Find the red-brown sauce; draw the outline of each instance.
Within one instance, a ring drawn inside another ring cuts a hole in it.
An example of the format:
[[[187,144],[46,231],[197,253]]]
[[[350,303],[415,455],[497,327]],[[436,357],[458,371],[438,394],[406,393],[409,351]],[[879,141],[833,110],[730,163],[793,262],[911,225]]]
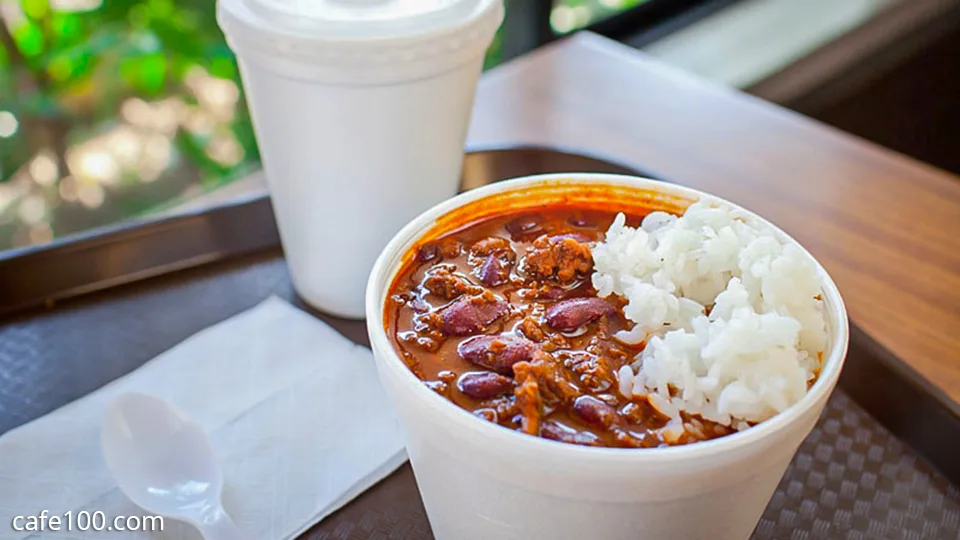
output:
[[[589,280],[594,266],[589,248],[602,238],[617,212],[572,204],[482,218],[415,247],[391,287],[384,314],[387,332],[408,368],[429,387],[457,405],[503,427],[554,440],[585,445],[615,447],[654,447],[666,444],[658,429],[668,421],[643,398],[625,398],[618,390],[617,371],[643,349],[622,343],[612,336],[631,325],[623,316],[621,301],[614,297],[599,299]],[[731,429],[695,418],[684,418],[688,428],[674,445],[727,435]],[[627,216],[629,226],[637,226],[644,215],[636,212]]]

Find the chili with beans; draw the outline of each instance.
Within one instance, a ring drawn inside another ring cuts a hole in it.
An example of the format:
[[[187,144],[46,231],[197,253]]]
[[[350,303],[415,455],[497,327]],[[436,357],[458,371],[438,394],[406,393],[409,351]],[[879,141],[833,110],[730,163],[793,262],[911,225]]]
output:
[[[590,280],[593,267],[591,246],[602,239],[616,213],[578,207],[552,207],[541,211],[510,214],[486,219],[419,246],[392,285],[385,312],[386,327],[406,365],[430,388],[471,413],[507,428],[554,440],[582,445],[616,447],[655,447],[667,444],[660,430],[669,421],[643,398],[623,396],[618,390],[617,370],[630,363],[643,348],[615,340],[614,333],[629,328],[618,297],[598,298]],[[731,429],[696,417],[684,417],[685,429],[680,439],[670,438],[670,444],[680,444],[727,435]],[[628,216],[628,225],[637,226],[643,215]]]

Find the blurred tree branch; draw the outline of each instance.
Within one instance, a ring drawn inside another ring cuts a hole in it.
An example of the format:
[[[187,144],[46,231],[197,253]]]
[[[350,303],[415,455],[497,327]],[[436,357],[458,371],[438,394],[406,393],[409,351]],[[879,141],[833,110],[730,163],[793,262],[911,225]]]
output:
[[[25,161],[46,147],[53,151],[61,175],[69,174],[66,158],[67,146],[67,135],[69,131],[69,122],[58,114],[53,115],[32,115],[20,119],[26,124],[23,128],[27,133],[27,155],[21,156],[21,161]],[[16,103],[23,95],[47,95],[51,88],[51,81],[44,70],[37,71],[30,69],[29,64],[17,45],[5,21],[0,20],[0,41],[7,52],[13,78],[12,84],[14,93],[11,97],[18,109],[23,109],[22,104]],[[8,179],[0,177],[0,181]]]
[[[6,50],[14,76],[15,88],[17,94],[28,91],[41,92],[49,89],[49,80],[43,72],[37,73],[30,69],[28,62],[17,45],[8,27],[6,22],[0,19],[0,41]]]

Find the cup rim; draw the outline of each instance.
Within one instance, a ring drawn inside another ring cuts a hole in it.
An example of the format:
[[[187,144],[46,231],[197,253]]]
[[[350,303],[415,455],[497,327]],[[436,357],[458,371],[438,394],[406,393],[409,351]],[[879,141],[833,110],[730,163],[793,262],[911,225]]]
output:
[[[293,58],[305,58],[336,67],[353,67],[358,65],[411,64],[425,56],[459,57],[466,52],[482,55],[503,19],[504,13],[502,0],[477,0],[463,16],[445,24],[438,24],[431,19],[427,22],[435,25],[420,32],[385,32],[381,35],[340,35],[334,36],[305,27],[298,18],[288,14],[279,15],[269,13],[272,9],[247,0],[217,0],[215,7],[217,21],[231,48],[236,47],[269,55],[281,55]]]
[[[480,437],[512,445],[514,450],[532,452],[546,459],[603,461],[615,464],[650,465],[691,461],[733,453],[776,438],[799,421],[822,400],[826,400],[837,382],[846,356],[849,340],[848,314],[836,284],[822,265],[806,248],[784,231],[764,218],[725,199],[695,189],[637,176],[599,173],[551,173],[520,177],[491,184],[468,191],[435,205],[412,220],[395,235],[380,254],[369,276],[365,300],[368,332],[373,350],[387,355],[377,364],[397,373],[409,390],[409,397],[415,397],[454,423]],[[820,374],[814,384],[799,401],[787,409],[749,429],[718,438],[685,445],[638,449],[584,446],[554,441],[514,431],[477,417],[429,389],[403,362],[390,340],[383,325],[383,309],[389,288],[401,267],[401,256],[425,233],[429,231],[438,218],[472,202],[501,193],[533,188],[538,185],[585,185],[603,185],[652,190],[665,195],[673,195],[693,200],[710,200],[728,206],[771,228],[779,238],[795,245],[815,264],[821,276],[824,305],[828,315],[827,328],[833,338],[830,348],[822,357]]]

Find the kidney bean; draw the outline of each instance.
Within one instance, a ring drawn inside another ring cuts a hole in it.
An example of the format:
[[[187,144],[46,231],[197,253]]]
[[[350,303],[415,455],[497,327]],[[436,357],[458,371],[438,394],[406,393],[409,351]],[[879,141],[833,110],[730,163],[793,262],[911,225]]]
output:
[[[412,310],[417,313],[424,313],[430,310],[432,306],[425,300],[421,296],[417,295],[412,298],[408,303]]]
[[[495,255],[490,255],[480,267],[477,271],[478,278],[483,283],[488,286],[494,287],[507,282],[510,271],[510,264],[505,262]]]
[[[548,325],[561,332],[571,332],[583,325],[599,318],[604,315],[611,315],[616,312],[615,308],[600,298],[584,297],[564,300],[552,305],[546,310],[545,319]]]
[[[418,250],[415,258],[419,262],[429,262],[439,257],[440,251],[438,247],[434,244],[423,244]]]
[[[441,329],[446,335],[464,336],[476,333],[482,330],[488,325],[507,313],[508,309],[506,302],[494,296],[490,293],[471,297],[462,297],[443,310],[441,316]]]
[[[593,227],[597,225],[589,220],[581,216],[572,216],[566,221],[570,224],[576,227]]]
[[[616,419],[616,410],[611,406],[592,396],[585,395],[577,398],[574,403],[573,407],[579,417],[589,424],[592,424],[606,429],[610,427]]]
[[[476,336],[459,343],[457,350],[461,358],[476,365],[502,373],[511,374],[513,365],[519,362],[530,360],[536,348],[535,343],[523,337],[509,334],[492,336],[488,335]]]
[[[512,379],[496,373],[490,372],[469,372],[464,374],[458,379],[457,384],[458,388],[466,395],[476,399],[489,399],[512,391],[514,383]]]
[[[560,287],[544,286],[537,290],[537,298],[542,299],[553,300],[557,300],[562,298],[567,292],[567,290]]]
[[[547,439],[567,443],[591,446],[596,446],[599,442],[597,437],[594,433],[577,431],[571,428],[551,422],[545,422],[540,427],[540,436]]]
[[[511,221],[504,226],[507,231],[511,233],[511,235],[515,240],[522,237],[538,233],[542,230],[539,221],[533,216],[521,216]]]

